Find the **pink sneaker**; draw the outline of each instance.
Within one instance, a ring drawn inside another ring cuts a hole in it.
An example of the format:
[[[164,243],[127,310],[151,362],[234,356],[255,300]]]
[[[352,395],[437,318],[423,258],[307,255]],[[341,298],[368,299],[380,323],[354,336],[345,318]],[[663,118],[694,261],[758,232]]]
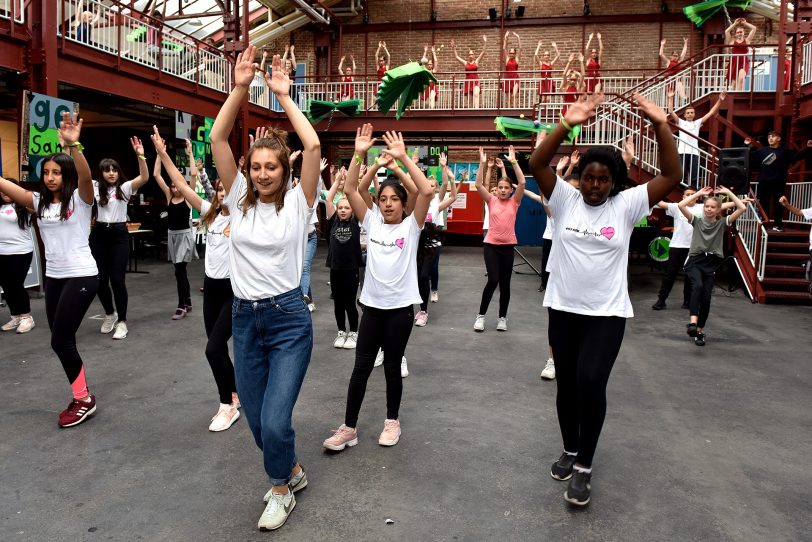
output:
[[[415,326],[422,327],[426,326],[428,319],[428,312],[420,310],[417,314],[415,318]]]
[[[399,420],[393,420],[387,419],[385,422],[384,429],[379,438],[379,445],[384,446],[393,446],[398,443],[401,432],[400,424]]]
[[[334,432],[332,437],[326,439],[323,443],[323,447],[334,451],[341,451],[347,446],[352,447],[358,444],[357,432],[355,428],[350,428],[343,424]]]
[[[185,309],[177,308],[175,313],[174,314],[171,318],[173,320],[178,320],[182,319],[186,316],[187,312]]]

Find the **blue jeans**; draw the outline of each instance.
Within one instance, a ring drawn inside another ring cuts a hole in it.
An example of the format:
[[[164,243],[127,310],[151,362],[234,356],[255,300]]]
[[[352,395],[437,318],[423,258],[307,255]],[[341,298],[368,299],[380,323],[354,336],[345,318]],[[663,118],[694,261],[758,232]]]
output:
[[[234,364],[236,385],[243,410],[258,447],[263,451],[265,470],[273,486],[288,484],[292,469],[297,461],[295,451],[295,435],[292,425],[292,413],[310,361],[313,344],[312,320],[299,288],[274,297],[255,301],[245,300],[235,297],[232,306]]]
[[[312,293],[310,286],[311,282],[311,270],[313,261],[316,253],[318,241],[317,234],[313,231],[308,237],[303,265],[303,269],[300,284],[302,293],[312,300],[313,300]]]

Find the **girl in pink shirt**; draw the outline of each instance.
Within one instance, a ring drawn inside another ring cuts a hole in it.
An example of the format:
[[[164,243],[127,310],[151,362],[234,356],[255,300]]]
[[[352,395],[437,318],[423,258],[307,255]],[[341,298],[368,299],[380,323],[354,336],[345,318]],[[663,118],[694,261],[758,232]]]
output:
[[[514,193],[512,183],[508,177],[502,176],[497,183],[496,197],[492,195],[484,185],[483,171],[487,162],[487,177],[489,177],[495,161],[499,160],[498,167],[502,168],[501,160],[488,158],[480,146],[480,167],[477,173],[476,186],[478,193],[488,207],[490,219],[489,228],[483,244],[488,281],[483,291],[479,312],[474,323],[474,331],[481,332],[485,330],[485,315],[494,292],[498,286],[500,290],[499,316],[497,326],[497,331],[507,331],[507,310],[510,299],[510,285],[514,256],[513,248],[517,243],[515,232],[515,226],[517,211],[524,193],[525,179],[516,159],[514,148],[510,145],[508,156],[517,179],[518,184]]]

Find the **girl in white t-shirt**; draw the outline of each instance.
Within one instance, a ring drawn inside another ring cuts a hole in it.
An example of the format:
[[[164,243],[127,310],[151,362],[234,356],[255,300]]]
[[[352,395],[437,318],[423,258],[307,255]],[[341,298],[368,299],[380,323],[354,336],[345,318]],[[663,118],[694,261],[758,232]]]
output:
[[[4,193],[0,192],[0,287],[3,291],[3,297],[7,303],[12,316],[10,321],[1,327],[2,331],[14,331],[25,334],[35,326],[34,320],[30,312],[30,301],[24,285],[26,277],[30,268],[34,250],[31,232],[31,215],[25,207],[16,203]],[[18,184],[15,179],[7,179],[11,183]]]
[[[126,338],[128,333],[127,320],[128,296],[125,280],[126,270],[129,258],[130,240],[127,224],[127,210],[129,199],[150,179],[142,144],[138,137],[132,137],[130,141],[138,160],[139,175],[130,181],[125,181],[117,161],[107,158],[100,161],[99,170],[101,174],[100,181],[94,181],[94,193],[97,204],[97,214],[96,221],[91,231],[89,244],[99,270],[99,282],[98,297],[105,311],[105,317],[101,326],[101,333],[107,334],[114,331],[113,338],[119,340]]]
[[[533,152],[530,164],[543,196],[547,199],[555,226],[551,255],[548,263],[549,277],[544,302],[549,311],[549,340],[554,353],[557,388],[557,411],[564,444],[564,452],[551,468],[552,477],[559,480],[571,480],[563,498],[570,503],[583,506],[589,502],[592,460],[606,412],[606,388],[611,370],[621,346],[626,319],[633,316],[627,285],[627,273],[629,242],[634,226],[649,209],[673,190],[680,181],[681,171],[674,141],[664,111],[638,94],[633,95],[640,110],[650,121],[659,146],[661,174],[645,184],[623,191],[627,170],[618,153],[604,149],[591,149],[580,158],[580,189],[572,187],[554,173],[549,165],[571,128],[590,119],[603,99],[603,94],[595,94],[586,100],[571,104],[556,127]]]
[[[209,431],[216,432],[228,429],[240,417],[233,365],[229,355],[228,342],[232,334],[231,309],[233,298],[229,272],[230,216],[229,208],[224,204],[225,190],[219,179],[215,179],[213,187],[215,196],[211,202],[200,197],[188,184],[167,153],[164,141],[154,126],[154,133],[151,138],[161,161],[176,189],[201,216],[200,221],[206,229],[206,239],[203,312],[204,324],[208,340],[204,350],[213,374],[218,391],[220,406],[209,426]]]
[[[381,184],[378,205],[368,208],[358,189],[359,166],[374,143],[371,124],[366,124],[357,130],[354,158],[348,173],[345,190],[353,211],[368,233],[366,277],[360,300],[364,308],[359,328],[355,365],[350,379],[344,423],[323,444],[325,448],[337,451],[357,444],[357,420],[378,349],[383,349],[387,402],[387,414],[379,441],[381,446],[392,446],[398,443],[402,431],[398,417],[402,391],[401,362],[411,331],[414,314],[412,305],[421,301],[417,283],[417,269],[416,258],[419,239],[433,194],[431,186],[423,173],[407,154],[401,133],[390,132],[382,137],[389,148],[385,152],[405,166],[417,188],[417,197],[412,214],[406,214],[408,203],[407,191],[398,182],[388,181]]]
[[[41,236],[45,249],[45,307],[51,334],[51,347],[59,358],[72,388],[73,398],[67,408],[59,414],[59,427],[71,427],[83,422],[96,411],[95,397],[89,393],[83,361],[76,348],[76,333],[90,305],[95,297],[98,285],[98,271],[88,243],[94,194],[91,172],[79,142],[82,121],[64,112],[59,130],[65,148],[70,154],[59,153],[48,156],[42,162],[40,193],[32,193],[4,179],[0,179],[0,190],[18,204],[35,211]]]
[[[247,178],[238,171],[228,140],[238,113],[246,98],[257,67],[254,63],[256,47],[250,46],[238,56],[234,70],[234,88],[218,114],[210,134],[213,157],[226,192],[225,202],[231,214],[230,276],[233,290],[232,323],[236,382],[243,411],[256,442],[263,454],[265,470],[273,487],[265,495],[267,505],[257,524],[261,530],[273,530],[282,526],[296,503],[293,493],[307,486],[307,479],[296,457],[292,413],[310,360],[313,342],[312,320],[300,287],[308,226],[312,215],[318,185],[321,153],[319,139],[313,127],[289,96],[290,81],[277,54],[272,59],[272,75],[265,73],[266,83],[277,99],[303,146],[300,182],[295,188],[287,189],[290,170],[287,134],[280,130],[271,130],[267,137],[258,138],[246,154]]]

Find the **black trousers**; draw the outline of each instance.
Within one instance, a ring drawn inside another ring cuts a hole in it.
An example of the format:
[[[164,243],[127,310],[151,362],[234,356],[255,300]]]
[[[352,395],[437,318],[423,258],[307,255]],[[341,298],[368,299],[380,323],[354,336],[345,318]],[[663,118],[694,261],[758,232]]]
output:
[[[30,300],[27,292],[24,286],[25,279],[30,268],[33,252],[32,253],[13,255],[0,255],[0,287],[3,291],[3,296],[7,303],[12,316],[30,313]]]
[[[232,404],[232,392],[236,392],[234,369],[232,361],[229,355],[228,342],[232,335],[232,316],[231,311],[233,300],[233,294],[230,279],[214,279],[204,275],[204,288],[203,311],[204,324],[208,340],[206,346],[205,353],[213,374],[221,403]]]
[[[479,314],[485,315],[493,295],[498,285],[500,292],[499,317],[506,317],[510,299],[510,283],[513,271],[514,245],[497,245],[484,243],[484,256],[488,280],[483,291],[479,310]]]
[[[557,412],[565,450],[577,454],[577,463],[586,467],[591,465],[606,413],[606,390],[609,377],[622,343],[626,319],[614,316],[588,316],[550,309],[549,313],[548,339],[553,351],[556,371],[557,395],[556,400]]]
[[[373,369],[374,361],[379,349],[383,349],[384,357],[383,363],[386,387],[387,419],[398,419],[399,410],[402,394],[402,379],[400,369],[401,361],[413,326],[414,312],[410,305],[402,308],[384,310],[368,307],[364,308],[360,323],[355,362],[349,385],[345,418],[345,425],[355,428],[365,392],[368,379]]]
[[[97,223],[91,231],[89,243],[93,256],[96,261],[99,273],[99,281],[98,296],[107,316],[117,312],[119,321],[127,321],[128,293],[126,288],[125,275],[129,257],[130,241],[129,234],[125,223],[116,223],[107,225],[102,223]],[[115,299],[115,310],[113,303]]]
[[[51,333],[51,347],[60,360],[69,382],[73,383],[82,371],[83,363],[76,347],[76,334],[97,292],[98,286],[98,276],[92,276],[61,279],[47,278],[45,282],[45,305],[47,318]]]
[[[181,262],[173,264],[176,281],[178,300],[178,308],[183,308],[188,305],[191,306],[190,287],[187,272],[187,266],[188,262]]]
[[[542,245],[543,249],[542,258],[542,289],[546,289],[547,284],[549,277],[549,272],[546,270],[552,245],[552,239],[543,239]]]
[[[427,252],[420,260],[418,270],[418,287],[422,302],[420,306],[422,311],[427,311],[428,307],[430,291],[431,291],[431,279],[435,263],[439,255],[437,251],[432,250]]]
[[[690,184],[696,185],[698,180],[699,162],[699,155],[689,154],[679,154],[683,172],[683,180]]]
[[[784,209],[779,201],[780,197],[784,195],[786,190],[786,181],[781,182],[759,182],[757,188],[757,193],[759,202],[764,210],[777,227],[782,227]]]
[[[666,269],[658,295],[659,300],[665,301],[669,295],[679,272],[683,268],[690,248],[669,248],[669,257],[666,265]],[[689,280],[686,275],[683,287],[683,303],[688,304],[690,299],[690,295],[691,289]]]
[[[330,269],[330,285],[334,303],[334,307],[335,317],[338,329],[342,331],[347,331],[346,320],[349,320],[350,331],[357,332],[359,316],[356,304],[356,299],[359,283],[359,269],[347,270],[338,270]]]
[[[715,281],[715,273],[722,261],[720,257],[710,254],[703,254],[690,257],[685,266],[685,272],[691,286],[690,311],[691,316],[698,315],[697,327],[704,328],[709,314],[713,289]]]

